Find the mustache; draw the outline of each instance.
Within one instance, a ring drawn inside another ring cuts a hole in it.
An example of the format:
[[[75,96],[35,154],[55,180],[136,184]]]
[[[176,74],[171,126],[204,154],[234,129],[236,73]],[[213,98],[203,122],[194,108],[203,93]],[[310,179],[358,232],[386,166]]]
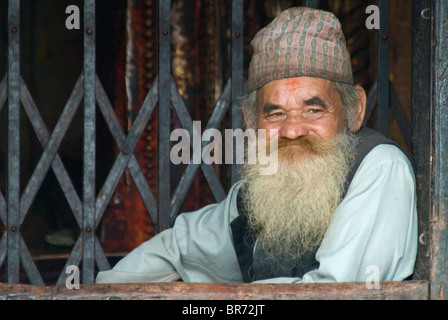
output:
[[[306,152],[319,155],[324,154],[332,150],[336,143],[333,138],[331,141],[326,141],[318,137],[310,136],[304,136],[294,139],[290,139],[282,137],[278,139],[278,149],[281,150],[282,148],[295,147],[293,146],[299,147]]]

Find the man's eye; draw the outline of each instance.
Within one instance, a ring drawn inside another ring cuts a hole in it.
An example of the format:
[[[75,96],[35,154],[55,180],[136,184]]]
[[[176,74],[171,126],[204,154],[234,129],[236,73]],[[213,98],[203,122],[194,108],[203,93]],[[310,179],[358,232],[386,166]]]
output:
[[[276,113],[272,113],[268,115],[267,116],[268,119],[275,120],[280,119],[284,117],[284,114],[280,112],[274,112]]]
[[[321,108],[309,108],[303,113],[303,117],[309,119],[318,119],[324,115],[325,110]]]

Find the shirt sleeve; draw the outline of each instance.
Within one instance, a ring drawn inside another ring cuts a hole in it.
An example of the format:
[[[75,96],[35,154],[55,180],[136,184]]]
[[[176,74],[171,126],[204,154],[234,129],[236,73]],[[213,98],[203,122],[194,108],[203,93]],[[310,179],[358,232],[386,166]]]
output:
[[[302,278],[277,278],[258,281],[260,283],[311,283],[369,281],[402,281],[413,273],[417,250],[417,236],[416,183],[411,163],[399,149],[391,145],[381,145],[376,147],[366,156],[353,179],[346,196],[335,213],[333,220],[321,245],[316,254],[316,260],[320,263],[319,268],[306,273]]]
[[[195,212],[185,213],[178,216],[173,227],[158,234],[135,249],[117,263],[112,270],[98,272],[96,283],[164,282],[180,280],[191,282],[241,282],[242,278],[231,238],[230,221],[235,218],[237,214],[235,197],[238,189],[237,184],[231,188],[226,199],[219,203],[209,205]]]

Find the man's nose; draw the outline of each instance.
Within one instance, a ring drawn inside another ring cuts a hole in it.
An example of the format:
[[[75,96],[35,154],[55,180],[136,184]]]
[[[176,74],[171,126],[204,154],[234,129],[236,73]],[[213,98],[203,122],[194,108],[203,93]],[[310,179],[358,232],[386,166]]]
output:
[[[306,124],[303,119],[295,118],[289,118],[291,119],[286,119],[279,130],[279,137],[282,138],[286,138],[292,140],[296,139],[300,137],[309,135],[310,131],[309,127]]]

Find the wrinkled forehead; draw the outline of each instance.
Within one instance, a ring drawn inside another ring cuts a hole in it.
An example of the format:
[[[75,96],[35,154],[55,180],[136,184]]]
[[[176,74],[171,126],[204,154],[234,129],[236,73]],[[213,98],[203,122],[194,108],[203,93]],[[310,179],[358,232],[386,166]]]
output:
[[[269,82],[260,88],[257,95],[257,105],[259,105],[269,101],[270,102],[283,101],[294,97],[297,99],[308,99],[314,97],[320,97],[320,98],[332,101],[337,102],[341,99],[339,92],[334,82],[326,79],[311,77],[294,77],[292,78],[280,79]]]

